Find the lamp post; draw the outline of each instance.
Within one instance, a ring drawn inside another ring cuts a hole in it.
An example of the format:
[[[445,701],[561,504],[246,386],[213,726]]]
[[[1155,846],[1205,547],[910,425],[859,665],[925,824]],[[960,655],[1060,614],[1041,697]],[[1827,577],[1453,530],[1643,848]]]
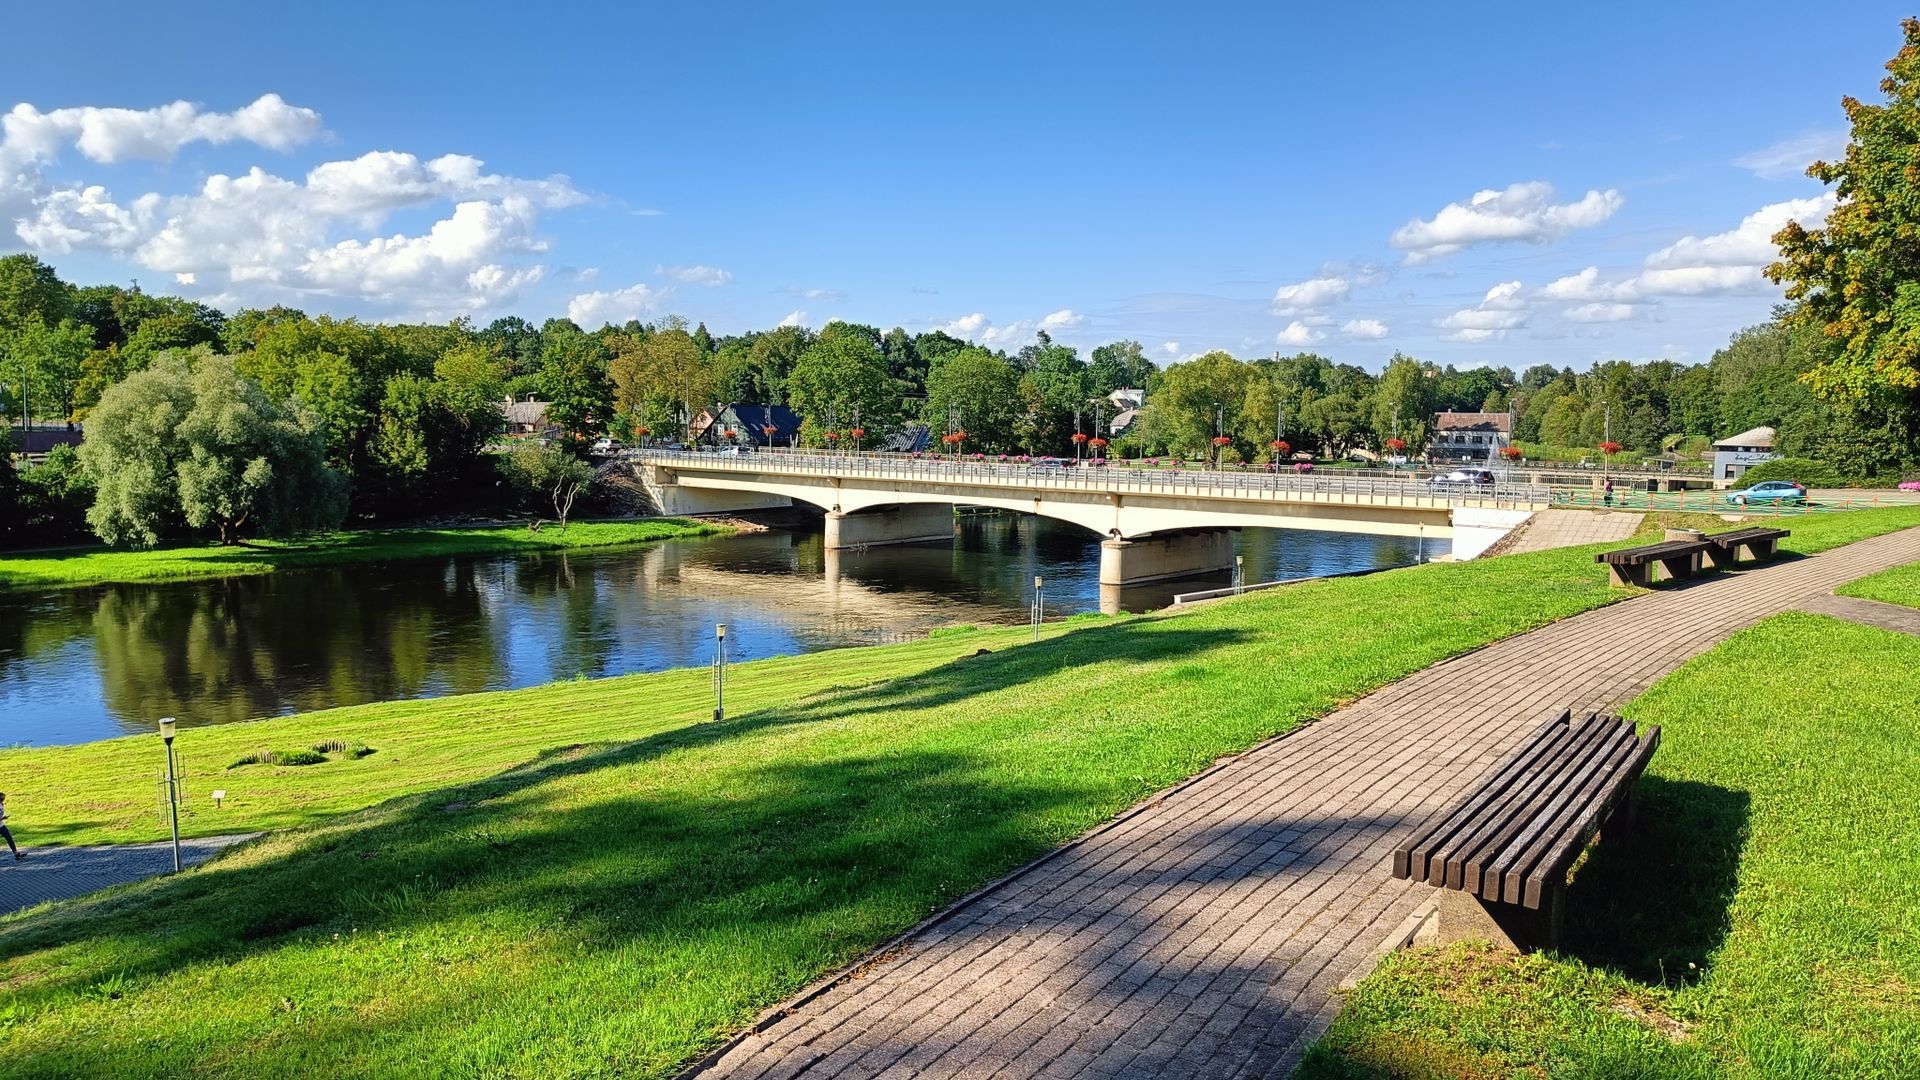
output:
[[[1043,597],[1044,581],[1042,576],[1036,575],[1034,579],[1034,596],[1031,616],[1033,636],[1033,640],[1037,642],[1043,617]]]
[[[159,719],[158,726],[166,748],[166,797],[171,827],[173,871],[177,873],[181,868],[181,855],[178,816],[178,788],[174,742],[176,735],[176,719],[171,716]]]
[[[1241,595],[1244,591],[1244,556],[1236,554],[1233,575],[1233,587],[1235,595]]]
[[[713,720],[717,722],[724,720],[724,695],[726,676],[726,648],[727,624],[718,622],[715,629],[714,687],[716,696],[716,706],[713,713]]]

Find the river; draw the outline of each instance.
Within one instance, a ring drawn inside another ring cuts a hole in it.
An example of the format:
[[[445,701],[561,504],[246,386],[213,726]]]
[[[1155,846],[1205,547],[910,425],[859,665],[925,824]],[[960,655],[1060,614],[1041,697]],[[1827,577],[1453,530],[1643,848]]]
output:
[[[730,656],[745,659],[911,639],[941,625],[1025,622],[1036,574],[1043,578],[1048,617],[1100,609],[1099,538],[1077,527],[1029,516],[962,517],[954,545],[885,547],[846,553],[825,552],[819,532],[771,532],[667,542],[631,549],[535,556],[452,558],[299,570],[221,580],[0,594],[0,745],[69,744],[152,730],[157,717],[173,715],[185,726],[221,723],[371,701],[436,696],[709,663],[715,622],[729,623]],[[1237,539],[1248,582],[1356,571],[1416,561],[1415,540],[1248,528]],[[1132,612],[1165,606],[1174,594],[1228,583],[1216,576],[1125,589],[1120,604]],[[1445,550],[1445,542],[1428,542],[1428,557]]]

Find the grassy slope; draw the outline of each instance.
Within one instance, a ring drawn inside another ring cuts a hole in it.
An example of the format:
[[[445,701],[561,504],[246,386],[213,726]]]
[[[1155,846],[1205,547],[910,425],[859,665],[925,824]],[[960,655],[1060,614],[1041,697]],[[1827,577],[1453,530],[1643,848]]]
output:
[[[456,555],[512,554],[607,546],[724,532],[725,526],[684,519],[665,518],[645,521],[573,523],[563,530],[550,525],[535,533],[522,526],[472,529],[404,529],[345,532],[294,542],[263,541],[240,547],[199,544],[164,547],[148,551],[97,549],[0,556],[0,588],[37,589],[259,574],[292,567]]]
[[[1839,594],[1906,606],[1920,608],[1920,564],[1910,564],[1893,568],[1846,585],[1835,591]]]
[[[1229,753],[1440,658],[1618,597],[1583,550],[1405,570],[1258,594],[1181,616],[1106,622],[1033,645],[994,639],[995,653],[974,657],[975,637],[772,661],[729,683],[739,707],[725,724],[684,725],[702,706],[703,674],[671,673],[432,702],[357,708],[189,734],[205,741],[241,730],[246,748],[338,735],[381,748],[365,760],[275,771],[217,826],[313,819],[197,871],[0,922],[0,1022],[7,1044],[0,1075],[446,1075],[661,1075],[781,997],[964,892]],[[152,739],[0,754],[0,771],[42,770],[19,804],[20,825],[96,836],[130,812],[95,813],[114,781],[70,800],[59,789],[105,769],[144,802]],[[1794,539],[1807,547],[1920,522],[1920,511],[1824,521]],[[498,739],[505,759],[532,745],[583,742],[503,773],[479,747]],[[626,729],[594,726],[615,692],[635,715]],[[843,665],[893,662],[901,668],[890,680]],[[337,811],[413,790],[352,815]]]
[[[1920,673],[1920,639],[1816,616],[1788,613],[1748,630],[1664,680],[1626,710],[1636,721],[1661,724],[1664,742],[1641,789],[1642,832],[1600,847],[1569,896],[1569,958],[1513,958],[1470,946],[1405,953],[1364,982],[1300,1074],[1305,1078],[1470,1076],[1911,1077],[1920,1065],[1920,931],[1911,900],[1920,890]]]

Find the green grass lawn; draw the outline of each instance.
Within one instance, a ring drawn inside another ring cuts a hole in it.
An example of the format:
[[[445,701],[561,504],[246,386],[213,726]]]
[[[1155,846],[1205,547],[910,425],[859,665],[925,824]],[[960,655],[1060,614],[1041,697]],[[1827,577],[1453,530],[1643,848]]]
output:
[[[1743,632],[1663,681],[1625,710],[1637,722],[1660,724],[1664,741],[1640,787],[1640,831],[1599,845],[1570,890],[1568,955],[1516,957],[1471,944],[1401,953],[1362,983],[1299,1074],[1303,1079],[1451,1077],[1908,1078],[1920,1073],[1920,816],[1920,639],[1813,615],[1789,612]]]
[[[726,532],[727,526],[685,519],[665,518],[641,521],[576,522],[563,529],[549,524],[536,533],[521,525],[490,528],[419,528],[344,532],[295,541],[260,541],[232,547],[209,543],[175,545],[145,551],[90,548],[26,554],[0,554],[0,588],[41,589],[260,574],[293,567],[460,555],[515,554],[610,546]]]
[[[1920,608],[1920,564],[1909,564],[1889,569],[1848,584],[1835,591],[1839,594],[1906,606]]]
[[[750,1020],[755,1013],[964,893],[1230,754],[1443,658],[1621,597],[1585,548],[1461,564],[1438,564],[1264,592],[1173,616],[1088,621],[1032,644],[1016,628],[943,635],[924,642],[746,664],[729,681],[729,719],[705,724],[706,672],[672,672],[503,693],[347,709],[183,733],[182,748],[201,769],[191,830],[283,829],[198,870],[0,921],[0,1076],[523,1076],[664,1075]],[[0,752],[10,809],[24,841],[153,837],[152,736],[79,746]],[[209,772],[253,749],[295,749],[326,737],[368,743],[375,754],[302,767],[255,765]],[[1836,514],[1794,537],[1804,550],[1920,522],[1917,509],[1848,520]],[[212,786],[231,793],[225,811],[203,805]]]

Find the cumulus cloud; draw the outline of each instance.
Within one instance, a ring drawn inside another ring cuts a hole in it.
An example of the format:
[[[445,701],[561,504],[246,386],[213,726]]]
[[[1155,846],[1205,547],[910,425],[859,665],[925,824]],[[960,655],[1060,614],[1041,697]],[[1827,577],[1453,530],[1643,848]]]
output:
[[[1161,343],[1159,347],[1160,351],[1165,355],[1169,357],[1174,357],[1180,354],[1181,346],[1181,342],[1170,340]]]
[[[1282,286],[1277,289],[1270,306],[1272,314],[1284,316],[1302,315],[1319,311],[1345,298],[1351,290],[1352,282],[1341,276],[1324,274],[1307,280]]]
[[[1054,333],[1080,327],[1086,318],[1070,309],[1060,309],[1037,319],[1018,320],[1007,324],[996,324],[982,312],[975,312],[932,327],[955,337],[991,348],[1015,348],[1029,343],[1038,332]]]
[[[596,328],[609,323],[619,325],[640,317],[657,309],[669,294],[664,290],[655,290],[642,282],[618,290],[589,292],[573,296],[567,307],[568,318],[583,328]]]
[[[1770,180],[1801,176],[1812,163],[1819,160],[1835,160],[1844,154],[1849,135],[1844,128],[1804,132],[1736,157],[1732,162],[1735,166],[1749,170],[1761,178]]]
[[[1352,319],[1341,326],[1341,333],[1349,338],[1359,340],[1378,340],[1386,337],[1390,331],[1383,321],[1375,319]]]
[[[734,280],[734,276],[726,270],[702,265],[692,266],[656,266],[656,274],[686,283],[714,287],[729,284]]]
[[[1452,331],[1446,336],[1453,340],[1480,342],[1504,338],[1508,331],[1526,325],[1529,316],[1525,301],[1521,298],[1522,283],[1517,280],[1498,284],[1489,289],[1480,303],[1471,308],[1458,310],[1438,322],[1438,327]]]
[[[1705,267],[1764,267],[1778,256],[1771,237],[1792,220],[1808,225],[1821,221],[1836,203],[1835,194],[1830,192],[1814,197],[1794,199],[1768,205],[1744,218],[1734,230],[1702,237],[1686,236],[1646,257],[1645,264],[1649,270],[1686,270]]]
[[[1299,320],[1294,320],[1275,335],[1276,343],[1284,346],[1303,347],[1316,343],[1324,338],[1324,333]]]
[[[843,290],[817,287],[788,286],[780,291],[803,300],[816,302],[823,301],[833,303],[845,302],[847,295]],[[915,292],[922,292],[916,288]]]
[[[1593,302],[1568,308],[1562,314],[1568,319],[1576,322],[1597,323],[1623,321],[1634,317],[1639,310],[1632,304],[1616,302]]]
[[[777,326],[782,327],[799,327],[806,325],[807,312],[799,310],[794,310],[780,320]]]
[[[1429,261],[1476,245],[1519,242],[1539,244],[1555,240],[1569,232],[1598,225],[1617,211],[1624,200],[1617,190],[1591,190],[1583,197],[1570,203],[1555,203],[1555,191],[1550,183],[1535,181],[1514,184],[1502,190],[1487,189],[1476,193],[1468,201],[1447,204],[1433,218],[1412,220],[1391,234],[1390,243],[1404,252],[1408,265]]]
[[[107,165],[132,160],[168,160],[190,144],[244,142],[275,150],[288,150],[322,135],[320,114],[270,94],[232,113],[209,112],[183,101],[149,110],[86,107],[43,112],[23,103],[0,119],[0,220],[11,220],[16,237],[35,250],[61,255],[79,249],[104,250],[236,302],[265,303],[317,293],[404,306],[413,311],[477,311],[506,301],[546,272],[531,256],[546,250],[534,231],[539,212],[587,201],[566,177],[524,178],[487,173],[480,159],[456,153],[428,159],[393,150],[321,163],[294,180],[254,167],[239,175],[213,174],[192,191],[176,194],[149,192],[121,202],[101,183],[54,184],[43,170],[69,146],[87,161]],[[396,211],[439,208],[439,218],[418,235],[376,233]]]

